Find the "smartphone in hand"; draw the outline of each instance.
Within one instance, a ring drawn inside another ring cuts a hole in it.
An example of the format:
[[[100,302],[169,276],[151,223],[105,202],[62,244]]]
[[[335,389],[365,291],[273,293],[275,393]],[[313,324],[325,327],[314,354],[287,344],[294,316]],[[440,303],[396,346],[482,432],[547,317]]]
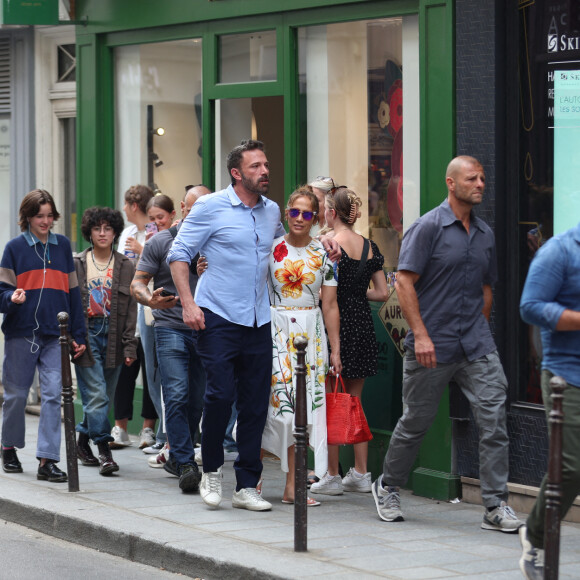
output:
[[[150,234],[154,234],[158,233],[158,228],[156,223],[154,222],[148,222],[145,227],[147,233]]]
[[[176,295],[175,294],[164,289],[160,292],[160,296],[165,297],[171,297],[175,298]]]

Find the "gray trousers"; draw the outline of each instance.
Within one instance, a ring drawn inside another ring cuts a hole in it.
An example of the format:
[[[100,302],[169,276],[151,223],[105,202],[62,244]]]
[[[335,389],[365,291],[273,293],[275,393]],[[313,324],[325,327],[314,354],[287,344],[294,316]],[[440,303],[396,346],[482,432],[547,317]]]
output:
[[[417,363],[414,351],[406,351],[403,370],[403,393],[404,411],[395,428],[384,461],[382,482],[386,486],[403,486],[407,480],[424,436],[435,418],[441,397],[447,384],[452,380],[458,384],[469,401],[479,432],[479,457],[482,500],[485,507],[493,507],[508,499],[507,481],[508,477],[508,439],[506,423],[506,407],[507,381],[496,350],[472,362],[465,360],[455,363],[438,363],[436,368],[429,369]]]

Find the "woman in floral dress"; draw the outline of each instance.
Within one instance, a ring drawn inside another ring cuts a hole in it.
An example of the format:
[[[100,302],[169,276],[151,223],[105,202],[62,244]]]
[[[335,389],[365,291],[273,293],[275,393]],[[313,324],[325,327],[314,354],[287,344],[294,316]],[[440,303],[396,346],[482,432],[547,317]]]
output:
[[[262,448],[280,457],[282,470],[288,474],[282,502],[294,503],[294,458],[293,429],[294,425],[296,381],[295,377],[296,353],[293,343],[295,337],[301,335],[307,338],[306,365],[307,420],[310,445],[314,451],[316,473],[320,478],[327,470],[325,379],[328,369],[328,352],[325,325],[332,352],[330,362],[336,372],[341,372],[339,329],[339,312],[337,302],[337,288],[333,273],[333,266],[320,242],[309,236],[311,226],[316,223],[319,204],[310,186],[299,187],[290,197],[285,214],[290,233],[275,240],[270,260],[268,285],[271,305],[271,321],[273,345],[271,394],[267,420],[262,439]],[[319,307],[319,291],[322,287],[322,313]],[[316,501],[309,498],[308,505],[319,505]]]

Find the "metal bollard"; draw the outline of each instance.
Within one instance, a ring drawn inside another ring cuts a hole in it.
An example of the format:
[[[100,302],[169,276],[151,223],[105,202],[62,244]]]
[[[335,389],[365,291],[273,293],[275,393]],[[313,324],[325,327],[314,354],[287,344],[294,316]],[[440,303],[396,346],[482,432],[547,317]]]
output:
[[[548,475],[545,493],[546,502],[545,515],[544,549],[545,549],[544,578],[548,580],[557,580],[559,571],[560,525],[560,514],[562,495],[562,444],[564,415],[563,410],[563,393],[567,383],[563,378],[556,376],[550,380],[551,394],[553,406],[549,416],[549,422],[550,438]]]
[[[306,377],[305,350],[309,340],[302,336],[297,336],[294,340],[294,345],[297,351],[297,363],[295,368],[296,382],[296,404],[294,436],[295,440],[295,493],[294,516],[294,551],[299,552],[307,552],[307,490],[306,486],[307,470],[307,448],[308,442],[306,400]]]
[[[69,356],[70,356],[70,350],[68,340],[68,323],[69,317],[66,312],[62,312],[57,315],[60,329],[60,336],[59,341],[61,348],[62,390],[64,417],[64,428],[67,460],[68,482],[68,488],[69,492],[79,492],[79,481],[77,457],[75,424],[73,400],[72,380]]]

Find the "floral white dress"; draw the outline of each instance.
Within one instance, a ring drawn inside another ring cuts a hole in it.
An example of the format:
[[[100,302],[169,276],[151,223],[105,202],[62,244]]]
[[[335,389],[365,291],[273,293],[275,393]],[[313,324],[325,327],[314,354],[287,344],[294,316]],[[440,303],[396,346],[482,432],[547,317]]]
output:
[[[321,243],[314,239],[305,247],[297,248],[290,245],[281,237],[274,241],[269,266],[268,284],[271,306],[271,323],[273,346],[271,393],[267,420],[262,439],[262,448],[280,457],[282,471],[288,472],[287,449],[294,444],[293,429],[294,425],[296,381],[294,373],[296,362],[296,351],[293,344],[294,337],[301,335],[308,339],[306,354],[306,367],[307,419],[310,445],[314,451],[316,475],[322,477],[327,470],[327,452],[325,390],[325,379],[328,369],[328,350],[326,334],[319,302],[319,290],[322,285],[337,286],[333,271],[333,263],[328,257]]]

